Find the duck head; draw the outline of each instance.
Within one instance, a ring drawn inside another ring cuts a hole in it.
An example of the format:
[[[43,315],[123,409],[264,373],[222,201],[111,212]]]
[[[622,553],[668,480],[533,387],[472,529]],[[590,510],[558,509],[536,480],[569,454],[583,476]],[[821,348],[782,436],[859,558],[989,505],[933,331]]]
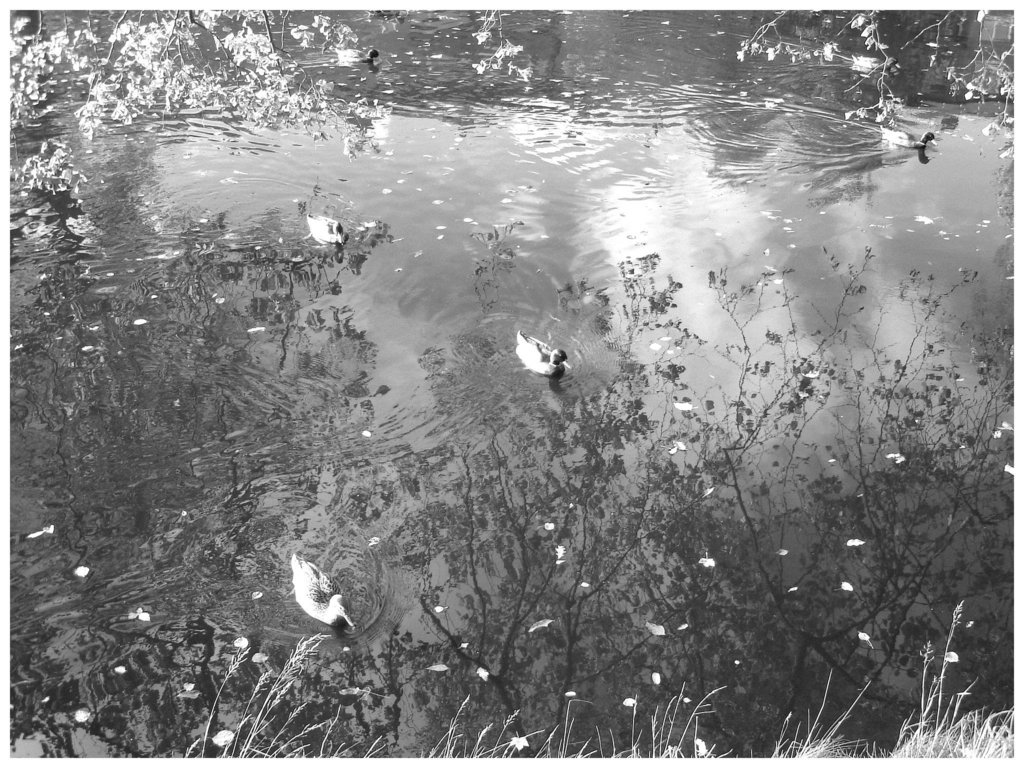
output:
[[[935,141],[936,137],[934,133],[929,131],[924,134],[921,138],[921,145],[927,145],[928,142]]]
[[[553,349],[550,354],[550,362],[554,365],[559,365],[563,363],[567,360],[567,353],[561,349]]]
[[[342,603],[341,596],[336,594],[330,597],[326,612],[327,623],[336,628],[341,630],[354,629],[355,625],[350,619]]]

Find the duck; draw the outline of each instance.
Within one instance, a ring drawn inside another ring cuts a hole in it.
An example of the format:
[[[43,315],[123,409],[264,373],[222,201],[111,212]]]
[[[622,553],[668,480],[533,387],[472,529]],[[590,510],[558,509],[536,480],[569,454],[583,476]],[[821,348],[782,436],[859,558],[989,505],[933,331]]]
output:
[[[869,56],[855,55],[851,57],[851,66],[854,70],[863,74],[870,74],[880,67],[882,74],[891,75],[900,70],[901,66],[895,57],[888,57],[883,61]]]
[[[520,330],[516,334],[517,347],[516,353],[525,366],[535,372],[553,378],[560,378],[570,367],[567,362],[567,354],[564,350],[554,348],[542,341],[527,335]]]
[[[339,221],[329,217],[321,215],[307,215],[307,223],[309,227],[311,236],[320,243],[327,244],[340,244],[345,242],[346,236],[342,226]]]
[[[930,131],[926,132],[918,139],[908,132],[884,127],[881,130],[883,139],[890,144],[896,146],[917,149],[924,149],[929,143],[936,140],[935,134]]]
[[[342,601],[341,591],[335,581],[314,564],[293,553],[291,563],[296,600],[301,608],[314,619],[339,629],[352,629],[356,627],[349,617]]]
[[[365,58],[361,59],[361,63],[372,65],[375,65],[379,62],[375,61],[379,58],[380,54],[378,50],[372,47],[367,53]]]

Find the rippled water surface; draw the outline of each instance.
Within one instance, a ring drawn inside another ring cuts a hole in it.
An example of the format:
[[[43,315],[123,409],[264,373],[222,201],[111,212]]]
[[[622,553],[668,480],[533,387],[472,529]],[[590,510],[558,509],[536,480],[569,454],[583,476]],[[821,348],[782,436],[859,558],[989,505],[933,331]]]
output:
[[[84,237],[69,237],[57,212],[12,195],[11,322],[11,682],[13,755],[180,755],[208,729],[236,728],[260,672],[280,669],[299,639],[326,629],[300,611],[291,593],[290,553],[299,552],[342,582],[358,631],[326,638],[295,689],[307,723],[339,716],[336,737],[362,755],[377,738],[394,755],[420,755],[435,745],[466,698],[465,734],[519,712],[513,730],[538,744],[569,717],[581,743],[598,728],[629,744],[634,698],[638,724],[682,690],[686,712],[715,690],[697,733],[736,755],[769,751],[789,710],[801,721],[826,698],[840,712],[872,681],[849,735],[888,740],[915,705],[923,643],[943,644],[954,604],[966,599],[957,676],[988,707],[1013,702],[999,665],[1012,663],[1012,478],[1002,467],[1012,463],[1012,154],[1006,132],[987,128],[1002,104],[950,103],[919,41],[903,55],[904,128],[939,135],[926,157],[883,145],[876,125],[844,116],[873,99],[847,61],[737,60],[738,43],[757,27],[757,14],[694,12],[516,12],[502,24],[533,77],[477,72],[479,14],[418,12],[388,24],[357,13],[339,15],[382,54],[378,71],[311,54],[306,63],[346,98],[378,99],[391,113],[314,136],[299,128],[257,130],[205,113],[150,120],[85,141],[73,131],[73,97],[58,104],[48,127],[74,145],[86,176]],[[570,372],[553,383],[524,369],[514,351],[518,328],[568,350]],[[350,235],[343,248],[308,239],[307,212],[337,217]],[[213,706],[241,636],[265,662],[244,661]]]

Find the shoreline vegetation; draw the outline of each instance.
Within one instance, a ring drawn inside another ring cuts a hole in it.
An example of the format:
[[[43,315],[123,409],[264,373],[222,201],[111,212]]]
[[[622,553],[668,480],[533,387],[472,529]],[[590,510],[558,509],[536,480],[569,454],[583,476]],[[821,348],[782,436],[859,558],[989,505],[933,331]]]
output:
[[[993,713],[965,708],[971,689],[951,693],[944,688],[949,667],[960,660],[950,646],[962,612],[963,603],[956,608],[941,658],[930,643],[923,649],[921,697],[918,715],[903,722],[895,749],[889,750],[844,737],[842,728],[856,709],[860,696],[830,726],[821,723],[824,702],[813,722],[790,737],[780,737],[771,755],[718,754],[710,734],[700,728],[700,717],[712,713],[715,689],[695,704],[681,692],[647,717],[640,716],[635,698],[623,702],[633,711],[630,744],[616,743],[610,733],[584,737],[574,732],[570,707],[563,723],[544,734],[546,729],[520,735],[511,729],[519,713],[512,713],[501,723],[492,723],[473,736],[462,733],[459,718],[472,703],[468,696],[438,742],[419,757],[462,758],[540,757],[573,758],[769,757],[774,758],[1009,758],[1014,756],[1014,708]],[[187,749],[186,756],[247,758],[270,757],[390,757],[388,747],[379,739],[368,745],[338,743],[337,729],[348,703],[380,695],[368,689],[353,688],[340,691],[344,699],[333,719],[306,725],[301,723],[302,703],[290,694],[326,635],[302,638],[279,673],[264,672],[257,683],[238,725],[233,729],[215,729],[215,716],[211,715],[204,734]],[[221,686],[221,692],[249,655],[244,647],[237,652]],[[220,695],[211,709],[216,714]],[[792,714],[782,726],[787,731]]]

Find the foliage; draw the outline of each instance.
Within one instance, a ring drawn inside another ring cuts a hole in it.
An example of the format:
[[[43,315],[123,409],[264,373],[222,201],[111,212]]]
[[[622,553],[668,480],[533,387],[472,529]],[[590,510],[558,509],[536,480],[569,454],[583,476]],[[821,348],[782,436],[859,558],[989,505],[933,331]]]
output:
[[[30,188],[44,191],[54,194],[69,192],[77,196],[79,185],[88,179],[73,167],[70,150],[64,142],[53,140],[43,142],[38,154],[30,156],[14,174],[15,180],[26,185]]]
[[[894,94],[892,85],[898,66],[895,50],[882,39],[880,11],[854,11],[834,14],[841,23],[832,23],[831,11],[821,29],[829,34],[809,42],[802,34],[797,40],[780,32],[781,23],[793,11],[783,11],[758,27],[751,36],[741,42],[737,55],[740,60],[762,55],[770,61],[781,55],[788,56],[793,62],[819,59],[825,63],[840,60],[851,62],[863,75],[850,91],[868,82],[875,86],[876,102],[846,113],[847,120],[852,116],[890,125],[897,121],[905,102]],[[1012,42],[1006,50],[998,51],[981,40],[972,60],[963,65],[945,64],[944,76],[952,96],[961,96],[965,100],[1001,99],[1005,103],[998,123],[1012,123],[1010,108],[1014,95],[1012,62],[1014,47]],[[953,25],[964,20],[964,12],[950,11],[941,20],[928,26],[905,44],[905,48],[934,30],[935,40],[927,44],[937,49],[944,37],[952,34]],[[844,36],[857,34],[867,54],[878,54],[882,57],[873,59],[850,52],[843,54]],[[938,66],[938,50],[930,55],[929,67]],[[980,24],[987,12],[979,10],[977,19]]]
[[[485,12],[479,28],[475,35],[478,44],[483,45],[490,40],[492,33],[496,34],[498,41],[498,48],[487,57],[473,66],[479,74],[483,74],[488,70],[497,70],[505,65],[509,74],[514,75],[525,81],[529,80],[532,74],[532,67],[520,67],[513,63],[512,59],[523,50],[523,46],[513,44],[504,37],[502,29],[501,13],[495,9]]]

